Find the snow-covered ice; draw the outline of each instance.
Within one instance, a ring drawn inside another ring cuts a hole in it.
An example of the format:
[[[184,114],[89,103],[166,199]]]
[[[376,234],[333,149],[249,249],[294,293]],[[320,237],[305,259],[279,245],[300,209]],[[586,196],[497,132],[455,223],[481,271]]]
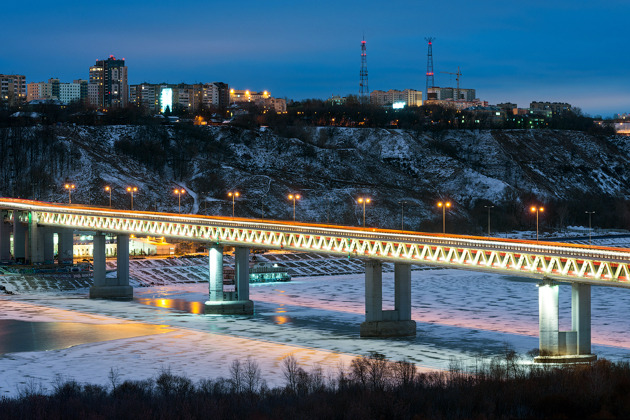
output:
[[[34,379],[50,390],[56,376],[107,385],[109,368],[117,369],[123,379],[143,379],[155,376],[164,368],[196,380],[211,377],[229,377],[229,364],[235,359],[256,358],[269,385],[280,385],[284,382],[281,366],[283,357],[293,353],[306,369],[320,363],[326,370],[335,371],[341,361],[347,366],[353,357],[373,351],[381,353],[393,360],[409,359],[425,370],[446,369],[454,357],[472,365],[476,356],[483,355],[489,357],[501,354],[507,344],[521,354],[538,347],[538,292],[535,282],[506,276],[445,269],[412,271],[413,319],[417,321],[416,338],[364,339],[359,338],[359,325],[364,319],[364,282],[361,274],[296,278],[293,282],[251,285],[251,296],[256,306],[255,316],[212,316],[199,314],[207,294],[207,284],[179,284],[135,289],[136,300],[132,302],[89,300],[85,290],[77,292],[28,293],[0,298],[3,309],[0,319],[70,322],[125,325],[136,323],[164,326],[167,332],[79,345],[70,348],[40,352],[11,353],[0,357],[0,395],[16,395],[18,386]],[[625,313],[630,303],[630,291],[622,288],[592,287],[592,331],[593,353],[614,360],[630,359],[630,334]],[[560,293],[561,329],[570,329],[570,285],[562,285]],[[393,273],[384,273],[384,309],[393,308]],[[191,309],[184,311],[173,309],[182,307],[183,302]]]

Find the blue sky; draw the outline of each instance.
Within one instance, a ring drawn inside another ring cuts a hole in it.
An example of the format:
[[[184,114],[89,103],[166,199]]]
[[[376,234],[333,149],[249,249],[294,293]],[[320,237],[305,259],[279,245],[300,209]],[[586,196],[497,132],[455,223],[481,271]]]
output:
[[[94,61],[112,55],[126,58],[130,83],[223,81],[238,89],[269,90],[274,96],[298,99],[358,93],[361,37],[365,34],[368,51],[369,88],[383,90],[412,88],[425,91],[426,35],[435,37],[433,52],[436,86],[455,85],[454,77],[440,72],[462,71],[461,87],[477,89],[477,96],[492,103],[510,101],[526,108],[532,100],[567,101],[592,115],[630,112],[630,55],[627,51],[630,4],[627,0],[589,1],[464,1],[460,0],[440,1],[330,1],[306,2],[273,0],[228,2],[181,0],[177,2],[120,0],[105,2],[67,1],[27,1],[5,3],[0,21],[0,39],[4,40],[0,53],[0,73],[24,73],[29,81],[43,81],[56,76],[65,81],[87,77],[88,69]]]

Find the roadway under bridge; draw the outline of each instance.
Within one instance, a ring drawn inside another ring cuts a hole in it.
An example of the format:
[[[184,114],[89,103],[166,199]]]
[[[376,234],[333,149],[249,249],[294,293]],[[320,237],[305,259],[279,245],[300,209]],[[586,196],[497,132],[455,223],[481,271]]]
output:
[[[72,264],[72,240],[74,230],[94,231],[94,284],[90,291],[91,298],[132,298],[133,290],[129,285],[128,253],[129,235],[166,237],[171,239],[201,242],[209,247],[209,297],[205,304],[207,313],[232,314],[252,314],[255,306],[249,298],[249,248],[260,248],[315,252],[365,260],[365,297],[366,319],[360,328],[362,337],[404,336],[415,335],[416,327],[411,317],[411,263],[522,276],[539,279],[540,362],[591,360],[595,358],[591,353],[591,285],[630,288],[630,249],[597,247],[556,242],[542,242],[457,235],[450,235],[281,221],[119,210],[14,199],[0,199],[0,261],[16,260],[31,264],[50,263],[54,261],[53,235],[58,234],[58,264]],[[572,283],[572,330],[559,331],[558,281]],[[384,261],[394,262],[395,309],[387,311],[382,310],[382,265]],[[222,261],[224,246],[235,246],[235,291],[224,291]],[[116,278],[105,278],[105,234],[117,236],[118,273]]]

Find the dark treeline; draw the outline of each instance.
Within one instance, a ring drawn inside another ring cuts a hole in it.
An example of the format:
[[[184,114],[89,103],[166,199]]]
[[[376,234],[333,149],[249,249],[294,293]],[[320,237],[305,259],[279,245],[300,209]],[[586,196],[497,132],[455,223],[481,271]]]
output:
[[[317,99],[310,99],[288,103],[286,113],[279,114],[250,104],[241,104],[239,112],[234,109],[203,108],[194,112],[177,104],[173,110],[167,109],[165,114],[178,116],[191,123],[196,116],[202,117],[205,121],[231,119],[231,124],[239,127],[252,128],[263,125],[273,127],[300,126],[338,126],[347,127],[394,128],[437,131],[452,129],[514,129],[543,128],[582,131],[594,134],[614,135],[614,130],[610,124],[600,125],[594,123],[594,118],[583,115],[579,109],[550,117],[543,117],[539,115],[508,115],[498,120],[490,116],[491,112],[462,110],[438,105],[428,105],[395,110],[391,108],[362,103],[357,96],[350,95],[343,104]],[[101,113],[78,102],[63,106],[48,104],[24,105],[9,107],[0,105],[0,127],[27,126],[41,124],[115,125],[124,124],[142,125],[163,124],[166,120],[159,118],[141,106],[133,104],[121,109],[111,109]],[[38,113],[38,118],[33,118],[27,113]],[[12,116],[21,111],[22,116]]]
[[[590,364],[559,367],[523,365],[513,351],[507,348],[503,355],[489,360],[479,360],[470,371],[465,371],[460,362],[452,361],[448,372],[418,373],[412,362],[388,362],[382,355],[372,354],[354,359],[348,368],[341,367],[335,372],[324,372],[320,366],[306,372],[291,355],[283,360],[284,386],[273,388],[267,387],[257,363],[250,358],[243,362],[236,360],[230,365],[230,378],[206,379],[196,383],[165,370],[153,379],[120,382],[118,371],[110,370],[108,386],[81,384],[73,380],[57,382],[51,393],[42,393],[40,384],[32,382],[22,387],[17,398],[1,397],[0,402],[0,418],[13,419],[45,418],[52,419],[293,419],[454,419],[615,418],[630,418],[630,364],[601,360]]]

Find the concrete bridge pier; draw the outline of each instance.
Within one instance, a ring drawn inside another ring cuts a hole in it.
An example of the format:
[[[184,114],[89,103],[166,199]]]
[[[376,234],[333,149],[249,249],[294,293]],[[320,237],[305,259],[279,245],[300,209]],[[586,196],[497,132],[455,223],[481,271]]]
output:
[[[57,231],[58,237],[57,251],[58,261],[58,265],[73,265],[73,233],[74,235],[73,229],[66,229],[62,228]]]
[[[416,323],[411,318],[411,264],[395,263],[395,309],[383,311],[382,306],[382,262],[375,260],[367,260],[365,270],[365,291],[366,321],[360,325],[360,337],[385,337],[416,336]]]
[[[539,285],[539,343],[540,355],[533,360],[538,363],[564,363],[587,362],[596,360],[597,356],[591,353],[591,286],[587,284],[572,283],[572,329],[568,331],[559,331],[559,284],[549,279],[545,279]]]
[[[117,278],[106,278],[106,237],[104,233],[100,232],[96,232],[93,241],[93,267],[94,285],[89,289],[89,298],[128,299],[133,299],[133,289],[129,284],[129,235],[118,235],[117,240]]]
[[[8,211],[4,210],[0,212],[0,262],[6,262],[10,261],[11,255],[11,237],[12,227],[8,220]]]
[[[21,212],[14,210],[13,213],[13,253],[15,261],[25,263],[26,261],[26,244],[27,228],[20,220]]]
[[[249,248],[239,247],[235,247],[235,291],[224,291],[223,272],[223,245],[214,244],[209,247],[209,299],[205,303],[205,314],[212,314],[235,315],[249,315],[253,314],[254,308],[254,304],[249,298]]]

